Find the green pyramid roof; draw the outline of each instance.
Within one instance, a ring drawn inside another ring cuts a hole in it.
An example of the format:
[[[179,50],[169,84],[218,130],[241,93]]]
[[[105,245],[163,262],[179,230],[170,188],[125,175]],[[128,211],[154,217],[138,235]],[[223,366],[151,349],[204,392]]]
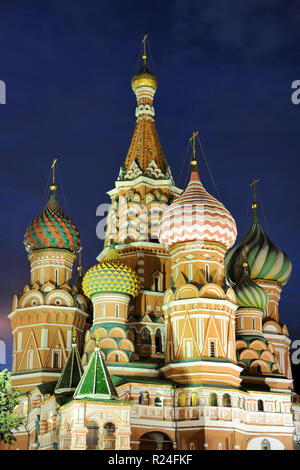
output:
[[[83,374],[83,369],[80,358],[78,350],[76,344],[72,344],[72,348],[65,365],[62,371],[56,386],[55,390],[55,394],[65,394],[72,393],[75,391],[78,384]]]
[[[81,379],[79,384],[74,394],[74,399],[90,398],[109,399],[118,399],[117,393],[106,365],[99,348],[95,348],[95,349]]]

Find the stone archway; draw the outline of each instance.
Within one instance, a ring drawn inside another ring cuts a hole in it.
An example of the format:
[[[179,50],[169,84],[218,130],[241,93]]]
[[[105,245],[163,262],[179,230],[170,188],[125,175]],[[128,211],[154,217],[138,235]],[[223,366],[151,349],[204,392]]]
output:
[[[156,432],[149,432],[142,435],[139,440],[139,450],[174,450],[172,440],[164,433],[154,431]]]

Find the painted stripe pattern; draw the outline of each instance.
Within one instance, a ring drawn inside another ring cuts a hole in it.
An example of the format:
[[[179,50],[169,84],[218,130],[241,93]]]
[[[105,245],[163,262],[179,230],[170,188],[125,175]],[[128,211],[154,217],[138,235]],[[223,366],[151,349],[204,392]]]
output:
[[[244,272],[235,290],[237,301],[239,307],[253,308],[257,308],[262,310],[266,309],[268,305],[269,299],[267,292],[262,288],[254,283],[249,276],[248,272]]]
[[[258,279],[273,280],[278,282],[282,285],[286,284],[291,276],[292,266],[291,262],[286,254],[273,243],[264,232],[259,222],[258,217],[255,210],[251,227],[249,231],[242,241],[232,250],[228,253],[225,259],[225,274],[227,279],[231,285],[235,285],[241,277],[242,273],[242,265],[246,256],[250,272],[251,279]]]
[[[24,243],[27,251],[48,248],[61,248],[76,252],[80,249],[80,236],[77,227],[63,211],[60,207],[58,202],[54,194],[52,194],[48,203],[44,210],[30,223],[26,230],[24,238]]]
[[[229,249],[234,244],[237,234],[236,224],[232,216],[222,203],[208,193],[204,188],[199,179],[198,172],[192,170],[190,182],[183,194],[176,199],[166,210],[163,216],[159,232],[159,239],[161,244],[168,249],[178,243],[197,240],[202,241],[217,242]]]

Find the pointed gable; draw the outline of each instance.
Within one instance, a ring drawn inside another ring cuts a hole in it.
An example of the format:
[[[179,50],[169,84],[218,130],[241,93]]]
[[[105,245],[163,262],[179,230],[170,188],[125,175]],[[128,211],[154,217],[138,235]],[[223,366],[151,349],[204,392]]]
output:
[[[96,347],[77,388],[74,394],[74,399],[82,399],[86,398],[99,399],[118,399],[117,393],[112,381],[111,377],[104,360],[98,347]]]

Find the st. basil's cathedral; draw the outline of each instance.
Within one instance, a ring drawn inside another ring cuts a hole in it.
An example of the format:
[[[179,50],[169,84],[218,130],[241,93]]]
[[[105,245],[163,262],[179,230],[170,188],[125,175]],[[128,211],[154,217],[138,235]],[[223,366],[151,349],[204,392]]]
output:
[[[294,393],[290,359],[290,342],[288,330],[279,313],[280,294],[291,274],[292,267],[288,256],[272,242],[260,225],[259,210],[254,191],[252,223],[246,236],[236,246],[237,230],[235,222],[227,208],[203,188],[197,168],[194,132],[190,180],[184,191],[176,187],[155,126],[153,100],[158,85],[156,77],[149,70],[144,51],[142,67],[130,82],[137,99],[135,129],[129,149],[113,189],[109,193],[111,204],[107,220],[105,242],[96,264],[83,275],[80,259],[81,248],[79,229],[63,211],[58,203],[54,164],[50,198],[45,208],[27,227],[24,240],[30,266],[30,281],[13,300],[10,318],[13,336],[12,384],[21,393],[21,400],[15,412],[27,415],[26,424],[14,433],[18,440],[9,448],[35,450],[260,450],[293,449],[300,440],[300,398]],[[77,275],[73,266],[78,257]]]

